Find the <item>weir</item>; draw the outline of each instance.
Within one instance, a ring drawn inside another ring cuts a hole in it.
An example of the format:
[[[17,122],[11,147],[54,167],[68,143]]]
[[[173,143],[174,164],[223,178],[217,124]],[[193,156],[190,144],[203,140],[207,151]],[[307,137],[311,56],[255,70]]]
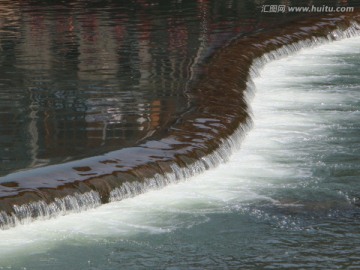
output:
[[[137,195],[149,189],[156,189],[202,172],[223,162],[228,158],[232,151],[239,147],[241,140],[251,126],[251,111],[248,104],[253,91],[252,79],[265,63],[277,58],[291,54],[303,48],[359,34],[360,12],[356,11],[348,14],[325,15],[321,18],[305,18],[266,32],[258,32],[234,40],[216,53],[206,67],[206,72],[187,94],[191,107],[169,129],[165,137],[157,140],[149,140],[138,146],[126,148],[91,158],[14,173],[0,178],[0,225],[3,229],[31,221],[37,218],[48,218],[74,211],[80,211],[95,207],[101,204],[119,200]]]

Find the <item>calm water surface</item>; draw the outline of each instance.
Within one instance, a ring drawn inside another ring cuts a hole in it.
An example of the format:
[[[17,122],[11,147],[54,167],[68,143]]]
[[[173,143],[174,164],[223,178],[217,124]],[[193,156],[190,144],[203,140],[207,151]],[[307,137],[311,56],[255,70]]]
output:
[[[214,1],[139,1],[118,2],[114,1],[8,1],[0,0],[0,176],[22,169],[62,162],[99,154],[129,146],[133,146],[151,136],[160,136],[189,106],[185,93],[201,71],[204,60],[217,48],[239,33],[246,33],[258,28],[268,27],[279,20],[271,16],[261,19],[258,7],[250,1],[229,1],[222,3]]]

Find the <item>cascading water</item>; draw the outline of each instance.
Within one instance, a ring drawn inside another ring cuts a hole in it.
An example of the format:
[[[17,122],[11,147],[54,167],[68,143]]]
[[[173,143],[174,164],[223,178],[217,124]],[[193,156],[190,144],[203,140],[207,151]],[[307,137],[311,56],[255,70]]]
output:
[[[188,181],[170,185],[160,190],[154,190],[130,199],[101,206],[96,209],[51,220],[37,221],[27,225],[0,232],[1,266],[19,269],[25,266],[29,269],[61,269],[65,267],[81,269],[148,268],[210,268],[215,266],[223,268],[288,268],[339,268],[359,266],[358,247],[360,242],[357,197],[358,192],[359,152],[359,85],[359,36],[301,51],[298,55],[270,62],[257,74],[262,76],[254,79],[256,94],[252,102],[254,127],[245,139],[240,150],[235,152],[228,162],[193,178]]]
[[[296,1],[298,5],[314,5],[325,2],[333,6],[355,5],[353,12],[326,14],[278,13],[264,12],[263,1],[177,1],[82,1],[14,1],[2,0],[0,8],[0,228],[0,259],[0,269],[155,269],[360,268],[359,203],[360,194],[359,87],[359,10],[357,1]],[[284,0],[284,7],[296,3]],[[285,57],[300,51],[296,57]]]
[[[247,115],[246,100],[251,94],[253,90],[252,78],[257,74],[260,67],[267,62],[294,53],[302,48],[320,44],[329,41],[358,35],[359,27],[355,21],[344,30],[334,29],[329,35],[312,36],[308,33],[306,39],[302,38],[303,33],[295,36],[295,42],[286,45],[286,40],[281,42],[281,46],[275,45],[275,49],[269,49],[264,44],[265,55],[263,51],[257,52],[261,57],[257,59],[250,59],[249,76],[242,82],[247,84],[245,92],[237,96],[243,100],[238,104],[234,104],[237,108],[225,107],[221,99],[215,101],[215,108],[222,106],[229,125],[239,127],[222,127],[218,118],[223,117],[220,110],[218,115],[210,119],[206,118],[214,103],[213,98],[218,99],[221,89],[217,89],[206,80],[200,82],[198,89],[201,109],[198,116],[192,116],[183,123],[184,131],[178,132],[178,127],[173,128],[173,133],[157,142],[149,141],[139,148],[127,149],[111,152],[102,156],[58,165],[49,166],[46,170],[41,167],[40,172],[45,171],[45,178],[50,176],[52,180],[43,180],[35,191],[31,190],[30,197],[31,202],[26,202],[27,192],[32,182],[39,182],[39,178],[34,169],[31,173],[36,176],[31,177],[27,171],[13,174],[5,178],[7,182],[3,183],[7,193],[16,193],[19,186],[25,203],[19,205],[10,198],[11,204],[5,204],[9,209],[10,205],[12,209],[3,210],[0,215],[1,228],[8,228],[37,218],[53,217],[67,212],[84,210],[98,206],[103,202],[114,201],[135,196],[153,188],[159,188],[171,183],[194,176],[227,160],[232,151],[239,147],[241,141],[250,125],[250,119]],[[181,150],[177,150],[173,143],[182,141],[186,137],[186,128],[194,129],[192,136],[201,134],[199,143],[196,139],[190,139],[188,143],[197,147],[190,147],[185,143]],[[71,193],[57,199],[57,190],[53,191],[60,181],[71,185]],[[125,177],[121,182],[117,181],[117,172],[123,173],[124,168],[133,170],[135,175],[128,182]],[[148,158],[149,163],[155,163],[155,166],[142,168],[145,159],[139,158],[138,151]],[[212,133],[225,132],[229,134],[217,140]],[[202,97],[204,89],[213,92],[207,100]],[[220,57],[216,54],[214,63],[221,60],[228,53],[226,49]],[[159,148],[161,153],[170,157],[152,157],[158,154]],[[171,140],[175,133],[179,137],[173,142]],[[70,174],[68,178],[64,180],[63,172]],[[25,182],[14,180],[24,178],[30,178]],[[215,71],[219,68],[216,64],[212,64]],[[230,84],[222,87],[232,87],[232,81]],[[105,177],[105,181],[101,179],[103,173]],[[93,170],[90,165],[95,163]],[[171,149],[167,155],[166,149]],[[239,90],[233,89],[236,94]],[[275,37],[274,44],[278,42]],[[209,75],[213,72],[210,68]],[[121,158],[127,156],[126,160]],[[25,189],[23,193],[21,189]]]

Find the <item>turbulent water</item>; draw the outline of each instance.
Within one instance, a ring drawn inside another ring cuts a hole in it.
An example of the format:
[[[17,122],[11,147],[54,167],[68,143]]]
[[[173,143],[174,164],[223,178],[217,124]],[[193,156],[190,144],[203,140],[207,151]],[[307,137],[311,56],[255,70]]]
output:
[[[156,269],[253,268],[308,267],[313,268],[360,267],[359,203],[360,181],[360,77],[358,72],[360,63],[360,39],[356,37],[305,50],[296,55],[272,62],[263,69],[260,77],[255,80],[256,94],[251,103],[254,122],[254,127],[245,139],[240,150],[233,155],[228,163],[184,182],[119,202],[115,202],[83,213],[72,214],[52,220],[38,221],[0,232],[0,266],[15,269],[25,268],[30,269]]]

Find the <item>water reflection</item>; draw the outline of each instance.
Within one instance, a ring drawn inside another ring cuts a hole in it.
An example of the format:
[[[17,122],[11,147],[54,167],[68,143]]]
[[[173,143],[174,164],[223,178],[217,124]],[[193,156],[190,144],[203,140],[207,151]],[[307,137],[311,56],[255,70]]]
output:
[[[0,176],[16,170],[56,163],[97,154],[127,146],[134,145],[150,136],[159,136],[190,106],[184,94],[192,81],[201,74],[204,61],[213,51],[238,33],[246,33],[256,29],[270,26],[277,22],[279,18],[259,16],[259,7],[252,1],[210,1],[206,0],[190,1],[153,1],[137,0],[121,3],[114,1],[12,1],[0,0]],[[265,1],[258,1],[258,6]]]

